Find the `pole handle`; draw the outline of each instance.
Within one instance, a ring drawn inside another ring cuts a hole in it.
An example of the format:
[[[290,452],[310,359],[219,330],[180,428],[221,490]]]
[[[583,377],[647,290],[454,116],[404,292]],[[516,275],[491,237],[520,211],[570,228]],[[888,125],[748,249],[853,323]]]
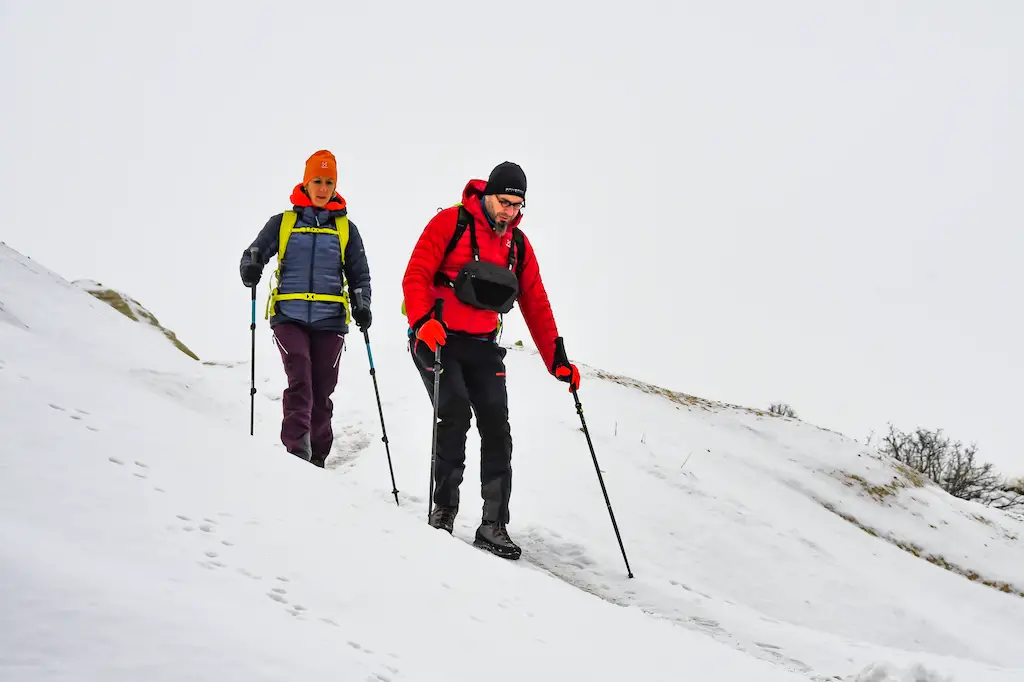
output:
[[[255,263],[260,262],[258,247],[254,246],[249,248],[250,262]],[[255,322],[255,311],[256,289],[255,283],[251,288],[253,307],[252,316],[253,314],[253,325]]]
[[[549,370],[553,372],[556,367],[563,366],[569,366],[570,364],[565,348],[563,337],[560,336],[555,339],[555,350],[553,360],[553,366]]]
[[[439,297],[435,300],[434,304],[433,313],[434,319],[443,324],[442,316],[443,316],[444,299]]]

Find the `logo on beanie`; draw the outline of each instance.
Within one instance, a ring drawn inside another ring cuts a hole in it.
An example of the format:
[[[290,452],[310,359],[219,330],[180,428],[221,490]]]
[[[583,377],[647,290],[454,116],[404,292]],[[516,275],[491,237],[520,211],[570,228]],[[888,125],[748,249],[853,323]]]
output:
[[[495,167],[490,173],[483,193],[487,195],[492,194],[509,194],[522,197],[525,201],[525,195],[527,184],[525,175],[519,166],[511,162],[503,162]]]
[[[325,160],[321,162],[321,168],[323,169],[327,169],[329,166],[327,161]]]

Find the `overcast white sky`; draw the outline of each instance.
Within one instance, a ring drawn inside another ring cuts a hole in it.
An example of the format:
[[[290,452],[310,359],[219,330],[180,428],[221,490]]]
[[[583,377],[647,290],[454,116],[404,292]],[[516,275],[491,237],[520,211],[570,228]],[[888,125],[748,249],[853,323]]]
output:
[[[892,421],[903,428],[943,427],[1008,473],[1024,473],[1024,454],[1016,430],[1024,378],[1022,305],[1024,146],[1024,4],[1018,1],[774,2],[751,0],[604,3],[536,2],[94,2],[3,0],[0,4],[0,197],[5,214],[0,239],[70,279],[91,278],[133,294],[206,360],[248,357],[249,294],[238,281],[237,258],[270,215],[283,210],[308,154],[327,147],[339,156],[340,189],[366,242],[374,283],[374,338],[401,338],[400,278],[414,240],[437,208],[457,202],[465,182],[507,159],[522,163],[530,180],[524,228],[534,244],[572,358],[706,397],[755,406],[786,400],[807,420],[860,438]],[[508,317],[506,338],[529,338],[517,311]]]

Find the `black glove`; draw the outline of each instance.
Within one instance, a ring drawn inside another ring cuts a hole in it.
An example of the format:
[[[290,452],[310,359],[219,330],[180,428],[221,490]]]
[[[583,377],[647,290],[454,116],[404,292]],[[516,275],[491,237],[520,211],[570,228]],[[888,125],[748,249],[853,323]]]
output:
[[[243,284],[249,288],[256,286],[261,279],[263,267],[261,264],[255,262],[251,262],[241,268],[241,276]]]
[[[354,308],[352,312],[352,317],[361,331],[368,329],[370,327],[372,319],[370,308],[368,307]]]
[[[372,317],[371,315],[368,297],[361,288],[357,288],[351,291],[352,309],[352,317],[361,331],[364,331],[370,327]]]

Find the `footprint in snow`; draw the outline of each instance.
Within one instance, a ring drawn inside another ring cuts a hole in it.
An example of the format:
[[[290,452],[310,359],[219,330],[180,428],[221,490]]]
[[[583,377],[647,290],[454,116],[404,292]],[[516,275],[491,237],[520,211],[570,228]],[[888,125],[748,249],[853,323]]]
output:
[[[424,496],[413,493],[408,493],[400,491],[399,496],[403,506],[414,506],[424,504],[426,499]],[[380,492],[380,497],[389,499],[394,503],[394,497],[390,491]]]
[[[691,617],[690,620],[695,623],[705,628],[716,630],[720,630],[720,623],[716,620],[707,618],[699,617]]]
[[[49,403],[49,407],[59,411],[67,411],[63,407],[57,404],[53,403]]]
[[[108,461],[120,465],[124,466],[124,462],[116,457],[110,456],[109,458],[108,456]]]
[[[357,424],[350,424],[341,428],[339,433],[335,436],[332,451],[325,463],[326,469],[336,469],[354,462],[370,445],[372,441],[370,434],[365,431]]]

